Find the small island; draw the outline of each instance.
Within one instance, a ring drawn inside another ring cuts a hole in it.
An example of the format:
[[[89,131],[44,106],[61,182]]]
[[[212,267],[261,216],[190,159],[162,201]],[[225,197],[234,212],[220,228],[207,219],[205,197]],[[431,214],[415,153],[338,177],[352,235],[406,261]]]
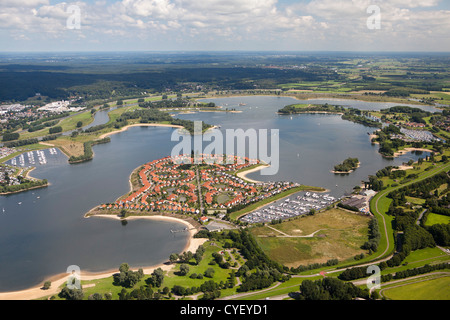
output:
[[[347,158],[347,159],[342,162],[344,163],[339,164],[334,166],[334,170],[332,172],[336,174],[346,173],[350,173],[360,166],[360,162],[359,162],[358,158]]]

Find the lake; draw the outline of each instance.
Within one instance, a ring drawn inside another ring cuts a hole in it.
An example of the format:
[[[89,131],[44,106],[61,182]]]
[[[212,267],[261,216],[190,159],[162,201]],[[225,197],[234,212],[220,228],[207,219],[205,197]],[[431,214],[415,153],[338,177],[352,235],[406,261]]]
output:
[[[43,165],[37,164],[32,176],[48,180],[51,186],[0,198],[0,207],[6,210],[0,217],[0,292],[24,289],[35,285],[52,275],[64,273],[69,265],[77,265],[84,271],[98,272],[117,268],[125,261],[133,267],[156,265],[167,260],[171,252],[181,252],[187,243],[187,233],[170,233],[170,229],[184,228],[183,224],[168,222],[144,220],[131,220],[124,227],[118,220],[99,218],[84,219],[83,215],[92,208],[102,203],[112,202],[129,191],[129,176],[133,170],[144,163],[170,155],[172,148],[179,142],[171,140],[172,133],[178,134],[176,129],[161,127],[135,127],[111,136],[111,143],[93,146],[95,156],[92,161],[75,165],[69,165],[66,156],[59,151],[54,155],[45,150],[47,163]],[[323,115],[312,114],[288,116],[277,115],[276,111],[287,104],[300,102],[291,98],[281,97],[254,96],[214,99],[207,99],[226,108],[235,108],[243,113],[201,112],[190,114],[179,114],[180,119],[201,120],[207,123],[221,126],[220,131],[228,129],[279,129],[280,167],[277,175],[263,176],[258,172],[247,175],[253,179],[267,181],[283,180],[327,188],[333,196],[342,196],[378,170],[388,165],[399,165],[411,159],[417,160],[421,155],[407,154],[393,160],[386,159],[377,153],[378,147],[370,144],[368,133],[374,129],[343,120],[337,115]],[[336,175],[330,172],[334,166],[349,157],[358,157],[362,166],[349,175]],[[96,119],[96,124],[106,121],[105,112],[99,112],[100,119]],[[356,101],[345,101],[355,108],[362,105]],[[383,106],[371,103],[371,108]]]

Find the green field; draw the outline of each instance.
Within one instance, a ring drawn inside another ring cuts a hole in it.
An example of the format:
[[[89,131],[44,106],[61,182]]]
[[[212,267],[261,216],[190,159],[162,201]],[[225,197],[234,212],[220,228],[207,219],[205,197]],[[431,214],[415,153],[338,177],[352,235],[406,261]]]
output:
[[[60,121],[57,125],[62,127],[62,132],[73,130],[77,128],[77,124],[80,120],[82,122],[82,126],[85,126],[91,123],[94,119],[94,118],[90,111],[87,111],[82,113],[71,116]],[[20,139],[28,139],[35,138],[47,135],[49,135],[49,128],[45,128],[34,132],[27,132],[20,134]]]
[[[370,206],[371,212],[375,214],[379,222],[380,228],[381,238],[378,251],[377,252],[378,257],[380,258],[389,253],[394,249],[394,242],[392,224],[393,217],[385,214],[388,210],[392,200],[386,197],[390,192],[408,185],[425,179],[445,170],[449,170],[450,164],[438,164],[431,170],[425,172],[425,168],[431,164],[424,162],[421,166],[417,166],[418,170],[413,171],[419,175],[419,178],[399,186],[393,187],[389,187],[381,192],[377,193],[370,201]],[[383,252],[382,248],[386,248]]]
[[[431,226],[435,224],[446,224],[450,223],[450,218],[449,216],[439,215],[441,214],[430,213],[427,218],[425,225],[427,226]]]
[[[389,299],[396,300],[450,300],[450,276],[442,277],[441,278],[424,280],[423,279],[409,280],[407,284],[399,284],[395,287],[390,288],[382,289],[382,295]]]
[[[224,251],[224,261],[229,257],[229,261],[232,265],[236,260],[238,264],[235,270],[244,263],[244,259],[237,253],[226,252],[220,242],[216,241],[212,242],[206,242],[203,244],[205,251],[202,259],[198,266],[193,259],[188,263],[189,267],[188,275],[182,276],[178,274],[181,263],[175,263],[170,271],[164,271],[164,280],[161,286],[161,290],[165,287],[171,288],[176,285],[182,286],[186,288],[195,287],[199,287],[203,283],[210,280],[218,283],[227,281],[232,268],[227,269],[221,268],[218,264],[210,265],[209,263],[213,260],[212,253],[216,252],[218,253]],[[119,294],[123,288],[119,285],[115,285],[113,277],[106,278],[81,282],[84,294],[84,300],[88,299],[89,295],[96,293],[104,294],[111,293],[113,300],[119,300]],[[191,279],[189,275],[194,274],[204,273],[209,267],[215,270],[213,278],[204,277],[201,279]],[[125,288],[129,292],[142,286],[147,287],[148,285],[147,281],[150,275],[146,273],[141,280],[131,288]],[[220,294],[224,296],[236,293],[236,287],[235,286],[234,288],[222,289]],[[61,300],[56,294],[55,299]],[[195,295],[202,295],[201,291]],[[159,288],[153,288],[154,292]],[[169,299],[167,296],[163,299]],[[177,299],[182,297],[176,297]]]
[[[312,216],[306,216],[271,226],[257,227],[252,228],[251,231],[260,246],[270,258],[289,267],[298,267],[298,265],[307,265],[313,263],[324,263],[331,259],[337,259],[340,261],[351,259],[357,254],[366,253],[365,250],[360,249],[361,245],[367,240],[368,234],[368,226],[369,218],[342,210],[338,209],[331,209],[321,212],[319,212]]]

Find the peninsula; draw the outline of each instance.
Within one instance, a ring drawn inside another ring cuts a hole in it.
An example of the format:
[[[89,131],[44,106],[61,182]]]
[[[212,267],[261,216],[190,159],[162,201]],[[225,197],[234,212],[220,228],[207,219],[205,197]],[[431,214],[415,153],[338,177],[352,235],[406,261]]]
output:
[[[34,189],[48,186],[48,182],[45,178],[44,180],[34,178],[29,175],[30,172],[36,168],[34,167],[28,168],[18,167],[10,165],[4,164],[0,164],[0,195],[5,195],[17,193]]]
[[[201,154],[199,159],[193,158],[189,155],[181,155],[177,157],[168,157],[152,161],[134,170],[130,177],[131,191],[114,202],[102,204],[89,211],[85,216],[100,215],[116,215],[121,217],[166,214],[196,215],[204,213],[209,210],[229,211],[236,207],[243,207],[256,202],[264,200],[278,194],[300,186],[296,183],[286,182],[251,182],[240,177],[243,169],[248,168],[252,170],[260,169],[260,162],[257,160],[228,155]]]

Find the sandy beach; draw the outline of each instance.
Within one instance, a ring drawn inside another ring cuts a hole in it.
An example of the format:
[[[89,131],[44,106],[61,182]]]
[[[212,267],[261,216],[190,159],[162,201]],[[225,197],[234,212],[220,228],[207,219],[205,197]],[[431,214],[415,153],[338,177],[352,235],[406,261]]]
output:
[[[395,169],[395,168],[390,171],[408,170],[413,169],[415,168],[412,166],[401,165],[400,167],[399,165],[397,169]]]
[[[433,152],[432,150],[423,148],[406,148],[397,152],[395,152],[393,156],[396,157],[403,155],[409,152],[416,151],[431,152],[429,153]]]
[[[253,183],[260,183],[260,181],[253,180],[246,177],[249,174],[263,169],[264,168],[269,167],[269,165],[265,164],[264,164],[257,167],[244,171],[241,172],[237,174],[238,177],[245,180],[250,182]]]
[[[188,243],[182,252],[188,251],[195,252],[200,245],[204,243],[207,240],[203,238],[192,238],[199,230],[190,223],[185,220],[173,217],[164,216],[160,215],[154,215],[152,216],[130,216],[124,219],[127,220],[150,219],[153,220],[168,221],[181,223],[185,225],[189,229],[190,238]],[[106,215],[96,215],[85,217],[87,218],[98,217],[103,218],[107,218],[119,220],[124,220],[116,215],[110,215],[104,214]],[[153,268],[155,267],[150,267]]]
[[[166,127],[179,128],[183,128],[183,127],[178,125],[162,124],[140,123],[138,124],[136,124],[128,125],[122,128],[121,129],[106,133],[100,136],[99,139],[102,139],[111,135],[121,132],[126,131],[128,128],[133,127],[141,127],[145,126],[158,127]]]
[[[378,131],[375,131],[371,134],[369,136],[371,142],[375,144],[379,144],[379,142],[372,142],[372,140],[378,137],[377,132],[380,130],[376,130]]]
[[[38,180],[30,175],[30,174],[34,169],[35,171],[36,167],[33,167],[29,170],[28,170],[25,176],[26,179],[33,180]]]
[[[17,291],[0,293],[0,300],[27,300],[38,299],[47,296],[55,295],[59,293],[61,289],[59,287],[64,284],[69,276],[69,274],[60,274],[51,277],[42,282],[42,284],[28,289]],[[190,235],[188,243],[181,253],[187,251],[195,252],[200,245],[201,245],[208,240],[204,238],[193,238],[194,233],[198,230],[188,222],[184,220],[172,217],[160,216],[144,216],[142,217],[132,216],[125,219],[129,220],[142,219],[147,219],[171,221],[182,223],[188,227]],[[94,273],[82,271],[81,270],[80,277],[82,281],[87,281],[107,278],[118,272],[119,265],[117,269],[109,270],[98,273]],[[141,267],[146,275],[151,274],[155,269],[160,268],[165,271],[170,271],[175,265],[163,263],[160,264],[146,267]],[[120,217],[111,215],[96,215],[93,217],[107,218],[120,220]],[[47,290],[40,289],[45,281],[51,281],[51,288]],[[133,270],[137,270],[139,268],[133,268]]]
[[[359,161],[357,167],[347,172],[343,171],[339,171],[331,170],[332,173],[337,174],[348,174],[353,172],[358,168],[359,168],[361,163]]]

